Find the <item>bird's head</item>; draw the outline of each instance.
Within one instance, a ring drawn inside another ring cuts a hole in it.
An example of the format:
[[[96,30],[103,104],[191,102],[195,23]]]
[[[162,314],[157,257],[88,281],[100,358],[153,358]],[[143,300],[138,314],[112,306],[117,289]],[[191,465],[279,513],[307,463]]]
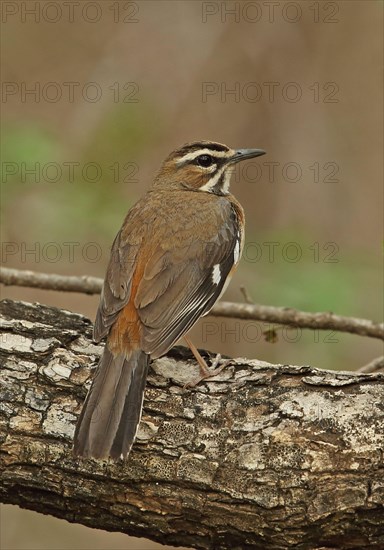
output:
[[[229,193],[230,180],[234,165],[243,160],[263,155],[265,151],[258,149],[232,149],[222,144],[209,141],[200,141],[186,144],[172,152],[165,160],[154,182],[154,186],[159,187],[175,188],[212,193],[218,195],[225,195]]]

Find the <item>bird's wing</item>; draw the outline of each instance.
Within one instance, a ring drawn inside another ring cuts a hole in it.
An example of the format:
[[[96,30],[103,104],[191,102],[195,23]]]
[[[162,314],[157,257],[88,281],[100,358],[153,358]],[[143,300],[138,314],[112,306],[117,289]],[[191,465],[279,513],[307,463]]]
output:
[[[168,240],[164,239],[153,256],[147,262],[134,298],[134,304],[142,325],[141,349],[155,357],[161,356],[194,325],[199,318],[210,310],[222,292],[227,278],[237,261],[241,247],[241,237],[238,220],[239,214],[229,201],[223,199],[217,212],[208,209],[207,213],[209,217],[206,226],[198,224],[189,233],[189,238],[180,237],[178,246],[166,247]]]
[[[140,216],[144,209],[140,210],[140,206],[141,200],[129,212],[122,227],[116,237],[112,245],[111,254],[102,290],[98,309],[94,326],[93,336],[95,341],[99,341],[107,334],[123,308],[129,301],[131,294],[132,280],[135,269],[136,260],[145,232],[145,226],[141,223]]]

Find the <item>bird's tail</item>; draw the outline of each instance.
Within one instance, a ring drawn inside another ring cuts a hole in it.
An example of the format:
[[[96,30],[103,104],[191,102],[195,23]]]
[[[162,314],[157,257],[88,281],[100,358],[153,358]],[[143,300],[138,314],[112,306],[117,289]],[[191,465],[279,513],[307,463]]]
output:
[[[83,408],[77,423],[74,439],[74,454],[78,456],[100,458],[126,458],[135,439],[141,416],[144,393],[149,363],[149,356],[140,350],[133,350],[124,354],[113,355],[106,344],[104,352],[101,358],[91,387],[86,398]]]

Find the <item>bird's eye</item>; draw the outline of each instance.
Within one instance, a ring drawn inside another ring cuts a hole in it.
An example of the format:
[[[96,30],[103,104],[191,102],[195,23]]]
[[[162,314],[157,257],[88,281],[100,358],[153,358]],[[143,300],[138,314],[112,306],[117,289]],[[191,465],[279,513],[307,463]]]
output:
[[[199,166],[206,168],[212,165],[213,161],[212,157],[209,155],[205,154],[197,157],[196,162]]]

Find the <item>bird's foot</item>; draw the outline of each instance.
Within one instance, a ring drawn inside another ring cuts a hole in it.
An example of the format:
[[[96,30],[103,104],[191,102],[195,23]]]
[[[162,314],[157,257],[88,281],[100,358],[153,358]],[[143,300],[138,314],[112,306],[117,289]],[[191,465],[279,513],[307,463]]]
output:
[[[198,361],[200,369],[200,376],[192,381],[188,382],[184,385],[183,389],[192,388],[198,385],[203,380],[217,376],[224,368],[230,364],[231,360],[225,360],[220,366],[219,364],[222,360],[220,354],[217,354],[212,363],[211,367],[208,366],[204,359],[200,356],[202,361]]]

